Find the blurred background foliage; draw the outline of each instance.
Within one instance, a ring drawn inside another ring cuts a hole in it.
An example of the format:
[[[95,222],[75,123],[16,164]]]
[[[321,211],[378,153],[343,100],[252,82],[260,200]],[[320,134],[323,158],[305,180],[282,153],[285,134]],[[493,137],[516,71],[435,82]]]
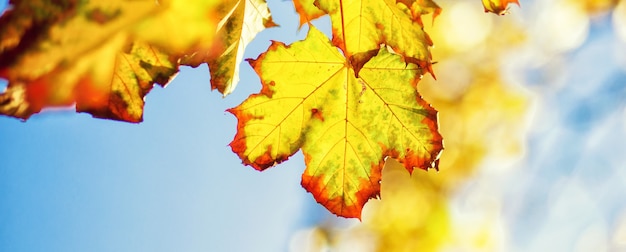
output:
[[[614,0],[581,0],[521,1],[521,8],[513,5],[505,17],[483,13],[480,1],[468,0],[461,1],[439,0],[443,12],[432,22],[424,17],[425,28],[435,43],[433,50],[434,68],[437,80],[428,75],[418,84],[421,95],[439,111],[440,126],[445,146],[438,172],[415,171],[411,177],[395,160],[388,160],[383,172],[380,199],[368,202],[364,209],[362,222],[337,220],[331,217],[324,219],[317,225],[294,234],[290,246],[291,251],[601,251],[626,249],[626,160],[623,155],[626,148],[626,101],[626,2]]]

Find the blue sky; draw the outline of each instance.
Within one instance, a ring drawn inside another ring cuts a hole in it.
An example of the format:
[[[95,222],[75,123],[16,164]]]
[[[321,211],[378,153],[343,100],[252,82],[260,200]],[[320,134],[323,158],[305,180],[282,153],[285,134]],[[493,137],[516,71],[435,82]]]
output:
[[[505,196],[507,226],[510,230],[510,246],[522,251],[621,251],[626,248],[620,228],[624,227],[626,215],[626,96],[626,52],[625,41],[620,39],[616,33],[616,24],[612,23],[611,14],[590,18],[587,37],[578,48],[557,56],[540,68],[526,67],[521,68],[526,88],[532,92],[536,103],[526,142],[527,148],[526,156],[515,165],[516,170],[506,177],[501,177]]]
[[[167,88],[155,87],[147,97],[143,124],[133,124],[97,119],[70,111],[39,113],[26,122],[0,116],[0,251],[280,251],[285,250],[292,232],[329,216],[300,185],[300,176],[305,166],[299,154],[280,166],[261,172],[244,166],[228,145],[235,133],[236,118],[224,110],[238,104],[250,94],[260,89],[260,83],[251,68],[245,62],[242,67],[241,82],[233,94],[225,98],[210,89],[208,69],[204,65],[195,69],[185,67]],[[275,21],[283,26],[279,29],[269,30],[257,38],[245,54],[253,59],[269,45],[269,37],[289,42],[304,36],[306,30],[297,33],[297,18],[290,2],[271,2]]]

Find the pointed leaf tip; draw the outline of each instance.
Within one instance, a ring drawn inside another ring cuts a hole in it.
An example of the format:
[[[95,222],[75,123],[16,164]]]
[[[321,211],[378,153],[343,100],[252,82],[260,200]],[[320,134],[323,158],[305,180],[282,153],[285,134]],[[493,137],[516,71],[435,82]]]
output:
[[[315,0],[293,0],[295,11],[300,15],[299,28],[300,28],[305,24],[310,24],[314,20],[326,14],[325,12],[321,10],[314,4]]]

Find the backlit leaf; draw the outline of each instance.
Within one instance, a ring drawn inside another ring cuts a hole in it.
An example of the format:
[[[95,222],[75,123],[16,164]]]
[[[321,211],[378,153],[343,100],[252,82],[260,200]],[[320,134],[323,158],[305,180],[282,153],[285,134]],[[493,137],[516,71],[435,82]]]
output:
[[[436,168],[438,155],[442,148],[442,139],[437,130],[437,112],[421,98],[415,88],[424,71],[418,65],[405,63],[400,56],[383,48],[365,64],[357,76],[353,66],[321,32],[312,27],[306,39],[287,46],[275,41],[267,51],[250,63],[262,79],[263,87],[261,93],[252,95],[240,105],[230,110],[238,119],[238,132],[230,145],[245,163],[261,171],[285,160],[301,148],[307,165],[302,178],[302,185],[313,194],[317,201],[337,215],[348,217],[360,217],[362,207],[368,199],[379,195],[381,170],[386,156],[397,158],[410,172],[416,167],[423,169]]]
[[[153,84],[159,84],[164,87],[173,75],[178,72],[176,61],[156,48],[149,45],[136,42],[131,47],[131,51],[126,53],[119,53],[116,58],[115,68],[115,72],[110,82],[110,86],[103,90],[90,90],[94,86],[88,81],[98,81],[91,79],[86,79],[78,83],[75,89],[76,109],[80,112],[87,112],[91,114],[95,117],[109,119],[117,119],[130,122],[139,122],[142,118],[144,102],[143,98],[152,88]]]

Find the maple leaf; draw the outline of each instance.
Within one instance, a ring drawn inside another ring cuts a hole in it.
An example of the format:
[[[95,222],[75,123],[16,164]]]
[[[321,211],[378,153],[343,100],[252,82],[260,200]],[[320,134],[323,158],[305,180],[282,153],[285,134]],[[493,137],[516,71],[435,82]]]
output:
[[[422,169],[436,168],[438,155],[442,149],[442,139],[437,130],[437,112],[420,97],[416,90],[416,86],[424,70],[414,64],[403,62],[402,57],[383,48],[363,66],[357,75],[353,66],[321,32],[311,26],[306,39],[288,46],[275,41],[266,52],[250,62],[261,79],[263,87],[260,93],[252,95],[238,106],[228,110],[238,118],[238,132],[230,145],[245,163],[261,171],[286,160],[301,148],[307,167],[302,176],[302,186],[314,195],[316,200],[337,215],[347,217],[360,217],[362,207],[369,198],[376,197],[380,190],[381,169],[387,156],[398,159],[411,173],[416,166]]]
[[[95,117],[135,122],[142,121],[144,97],[155,84],[165,85],[178,71],[180,65],[196,66],[207,61],[211,66],[213,87],[226,94],[231,93],[237,81],[237,71],[245,46],[261,28],[272,24],[265,2],[261,0],[219,1],[183,1],[179,0],[161,1],[77,1],[67,0],[52,3],[48,1],[16,1],[0,20],[0,77],[9,80],[8,88],[0,95],[0,114],[26,119],[46,107],[75,105],[78,112],[89,112]]]
[[[507,12],[509,3],[514,3],[518,5],[519,7],[519,3],[518,0],[482,0],[485,12],[490,12],[499,15],[505,15]]]

